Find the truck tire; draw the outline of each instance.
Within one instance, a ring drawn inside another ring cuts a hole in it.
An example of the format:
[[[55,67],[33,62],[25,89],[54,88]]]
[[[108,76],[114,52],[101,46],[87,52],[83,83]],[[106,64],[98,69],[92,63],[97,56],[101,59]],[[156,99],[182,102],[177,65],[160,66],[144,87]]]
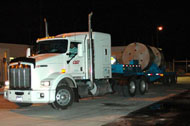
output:
[[[32,103],[14,103],[17,105],[21,108],[26,107],[28,107],[32,105]]]
[[[131,97],[135,96],[136,95],[136,91],[137,87],[136,80],[132,78],[132,79],[129,80],[128,88],[128,92]]]
[[[177,82],[177,77],[178,76],[174,75],[172,77],[172,84],[174,84],[174,86]]]
[[[165,77],[165,83],[167,86],[171,86],[172,82],[172,76],[168,76],[170,75],[166,76]]]
[[[164,85],[168,85],[168,76],[164,76],[162,79],[162,84]]]
[[[146,87],[148,86],[147,82],[145,78],[140,78],[138,85],[138,89],[140,94],[143,95],[144,95],[148,88]]]
[[[128,87],[129,86],[125,85],[123,86],[122,87],[122,94],[124,97],[128,97],[129,95],[128,91],[129,93],[128,88]]]
[[[110,85],[112,89],[112,93],[110,94],[115,94],[117,90],[117,84],[116,80],[112,79],[111,81],[110,79]]]
[[[58,86],[56,90],[55,101],[52,103],[51,104],[54,109],[56,109],[60,110],[65,109],[72,105],[72,104],[74,100],[74,93],[72,89],[72,88],[69,87],[65,85],[60,85],[62,86]]]
[[[168,76],[168,85],[171,86],[172,82],[172,76]]]
[[[148,93],[149,89],[149,84],[150,84],[147,80],[146,85],[146,93]]]

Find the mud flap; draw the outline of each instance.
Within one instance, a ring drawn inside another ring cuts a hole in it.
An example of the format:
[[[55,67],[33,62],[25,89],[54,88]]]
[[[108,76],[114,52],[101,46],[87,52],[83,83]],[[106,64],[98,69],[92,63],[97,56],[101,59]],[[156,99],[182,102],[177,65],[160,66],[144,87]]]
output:
[[[104,95],[108,93],[111,93],[112,91],[112,89],[110,83],[109,83],[105,81],[96,81],[95,85],[94,83],[94,88],[91,90],[89,91],[91,92],[93,96],[100,96]]]
[[[82,98],[89,97],[90,96],[89,93],[89,86],[87,85],[79,85],[78,88],[78,93],[81,99]]]

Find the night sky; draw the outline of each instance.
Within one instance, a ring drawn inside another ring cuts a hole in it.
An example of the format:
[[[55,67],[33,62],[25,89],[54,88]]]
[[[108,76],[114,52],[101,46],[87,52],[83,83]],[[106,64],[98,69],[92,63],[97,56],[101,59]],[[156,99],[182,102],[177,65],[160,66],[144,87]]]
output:
[[[110,33],[112,37],[112,46],[119,46],[126,45],[132,42],[141,42],[145,44],[159,47],[163,49],[166,59],[181,59],[190,58],[189,41],[187,41],[187,27],[190,27],[187,23],[189,19],[188,5],[188,1],[180,0],[182,1],[160,0],[108,0],[110,1],[98,0],[79,1],[71,0],[52,0],[51,2],[47,0],[17,0],[13,1],[8,0],[4,1],[1,1],[0,8],[0,36],[1,34],[0,43],[34,44],[37,38],[45,36],[44,23],[44,18],[46,18],[48,23],[49,31],[50,36],[69,32],[84,31],[88,31],[88,14],[93,10],[92,25],[93,31],[97,31],[101,32]],[[160,25],[164,27],[163,31],[158,32],[156,28]],[[156,41],[158,36],[159,42]]]

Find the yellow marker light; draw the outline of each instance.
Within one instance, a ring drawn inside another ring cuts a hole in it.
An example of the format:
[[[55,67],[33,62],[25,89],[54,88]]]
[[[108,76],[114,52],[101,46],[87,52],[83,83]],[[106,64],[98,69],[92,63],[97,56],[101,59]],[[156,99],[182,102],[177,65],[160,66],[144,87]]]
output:
[[[23,68],[23,65],[21,64],[20,63],[19,68]]]
[[[16,65],[16,69],[19,68],[19,65]]]
[[[39,38],[38,37],[37,41],[49,39],[52,39],[56,37],[54,36],[47,36],[49,37]]]
[[[160,74],[161,77],[165,76],[163,75],[165,74]]]
[[[62,73],[66,73],[66,69],[62,69],[61,72]]]

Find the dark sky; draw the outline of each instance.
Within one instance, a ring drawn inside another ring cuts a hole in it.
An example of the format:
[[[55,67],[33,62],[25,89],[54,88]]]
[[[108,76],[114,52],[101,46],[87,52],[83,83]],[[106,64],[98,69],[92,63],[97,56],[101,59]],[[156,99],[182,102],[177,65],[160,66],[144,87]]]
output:
[[[169,59],[175,58],[179,59],[190,58],[190,53],[187,38],[187,31],[189,14],[187,6],[188,2],[183,0],[179,1],[163,0],[113,0],[106,1],[102,0],[90,0],[86,1],[78,0],[79,1],[71,0],[52,0],[51,2],[47,0],[8,0],[1,2],[0,7],[0,36],[1,34],[0,43],[7,43],[33,44],[37,38],[45,36],[44,29],[44,24],[43,19],[47,18],[49,29],[49,34],[52,35],[63,33],[81,31],[88,31],[88,14],[93,10],[92,24],[93,30],[103,32],[110,33],[112,37],[112,46],[126,45],[132,42],[141,42],[148,45],[158,46],[164,49],[165,56]],[[157,33],[156,27],[160,25],[164,27],[163,31]],[[159,39],[159,43],[157,43],[157,35]]]

